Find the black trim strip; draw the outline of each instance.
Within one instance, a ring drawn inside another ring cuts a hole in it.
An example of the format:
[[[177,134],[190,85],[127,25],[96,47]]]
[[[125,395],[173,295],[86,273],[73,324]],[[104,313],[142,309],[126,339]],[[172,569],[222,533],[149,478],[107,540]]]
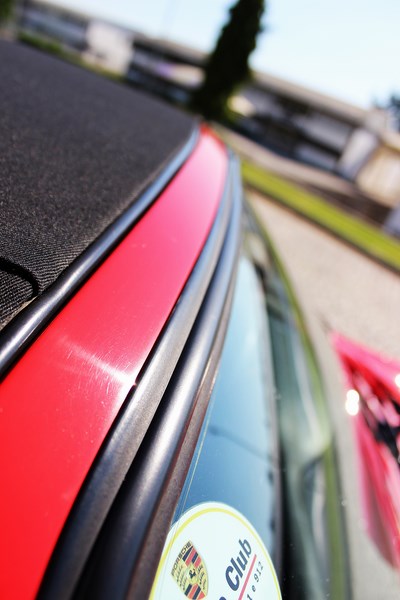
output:
[[[44,293],[23,309],[1,332],[0,359],[0,380],[4,377],[16,360],[29,346],[56,314],[122,239],[143,214],[152,204],[193,151],[199,136],[199,130],[197,126],[192,132],[188,140],[171,161],[136,201],[133,205],[122,214],[98,237],[96,241],[75,260]]]
[[[230,158],[228,179],[219,210],[208,239],[177,304],[153,352],[140,375],[137,387],[131,392],[106,440],[73,508],[50,563],[39,594],[41,598],[66,598],[70,597],[107,514],[141,444],[166,389],[197,316],[219,258],[225,238],[232,209],[232,180],[233,162]]]
[[[103,529],[75,598],[94,597],[99,599],[148,598],[165,540],[193,455],[214,384],[230,312],[240,240],[240,225],[241,207],[240,196],[236,194],[229,230],[220,259],[198,317],[173,376],[137,456],[129,472]]]

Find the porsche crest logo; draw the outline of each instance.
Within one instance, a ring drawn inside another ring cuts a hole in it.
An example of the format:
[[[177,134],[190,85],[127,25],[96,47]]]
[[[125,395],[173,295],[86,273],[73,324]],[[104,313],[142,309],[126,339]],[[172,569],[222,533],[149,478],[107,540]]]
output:
[[[188,541],[183,547],[179,553],[174,563],[171,574],[174,579],[187,598],[195,600],[200,600],[206,597],[208,592],[208,574],[203,560],[191,541]]]

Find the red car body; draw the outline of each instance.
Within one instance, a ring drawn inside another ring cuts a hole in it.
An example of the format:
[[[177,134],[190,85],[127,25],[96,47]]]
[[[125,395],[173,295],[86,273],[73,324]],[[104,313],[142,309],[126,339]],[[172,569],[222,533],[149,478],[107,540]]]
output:
[[[357,450],[358,475],[362,502],[361,509],[367,530],[382,554],[395,568],[400,569],[400,393],[399,384],[400,364],[351,341],[336,333],[332,338],[333,344],[340,359],[347,389],[347,397],[346,408],[350,416]]]
[[[0,100],[0,243],[0,476],[0,597],[17,599],[126,598],[164,597],[160,569],[172,559],[167,579],[174,598],[205,598],[210,584],[210,597],[258,600],[268,588],[271,598],[304,599],[367,597],[366,592],[392,588],[393,572],[370,551],[370,541],[358,521],[359,508],[345,449],[350,448],[338,404],[342,399],[340,391],[330,399],[305,320],[274,249],[250,208],[243,204],[238,160],[213,134],[194,119],[135,92],[17,44],[0,43],[0,76],[5,89]],[[398,462],[399,392],[393,382],[398,365],[378,362],[375,357],[337,335],[334,340],[349,385],[363,397],[353,419],[365,519],[372,537],[388,562],[400,566]],[[210,529],[198,525],[198,539],[184,539],[169,557],[173,530],[196,519],[213,513]],[[374,564],[374,586],[365,579]]]
[[[136,379],[166,322],[205,243],[221,200],[227,165],[226,150],[214,136],[204,130],[191,157],[144,217],[39,337],[2,382],[0,397],[1,469],[3,490],[0,515],[1,555],[0,587],[3,597],[26,598],[35,595],[62,528],[86,476],[124,400],[136,383]],[[25,564],[24,577],[20,576],[20,564]]]

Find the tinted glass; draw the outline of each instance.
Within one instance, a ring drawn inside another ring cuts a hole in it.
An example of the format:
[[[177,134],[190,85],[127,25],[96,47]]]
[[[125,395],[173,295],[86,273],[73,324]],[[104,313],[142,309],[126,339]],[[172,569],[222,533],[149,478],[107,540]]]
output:
[[[252,523],[277,563],[280,505],[278,497],[278,460],[271,360],[268,329],[263,294],[255,269],[247,257],[241,256],[230,321],[220,366],[210,404],[191,466],[175,516],[175,520],[195,504],[211,501],[222,502],[238,510]]]

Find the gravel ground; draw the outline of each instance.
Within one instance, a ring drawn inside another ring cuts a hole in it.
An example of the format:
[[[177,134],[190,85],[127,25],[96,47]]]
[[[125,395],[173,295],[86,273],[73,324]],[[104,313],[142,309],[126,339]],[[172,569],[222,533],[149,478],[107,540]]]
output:
[[[391,357],[400,359],[400,277],[354,250],[320,229],[253,191],[247,194],[265,225],[280,255],[294,286],[300,293],[302,299],[324,324],[345,335]]]

